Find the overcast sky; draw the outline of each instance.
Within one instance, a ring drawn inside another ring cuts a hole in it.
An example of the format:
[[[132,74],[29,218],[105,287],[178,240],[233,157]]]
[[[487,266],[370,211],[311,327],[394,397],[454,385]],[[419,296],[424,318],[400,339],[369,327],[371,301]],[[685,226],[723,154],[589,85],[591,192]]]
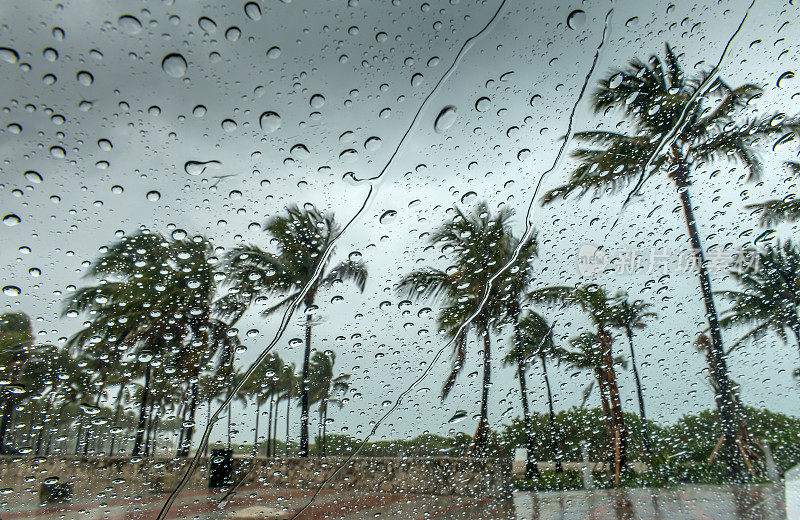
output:
[[[20,288],[2,295],[2,311],[25,311],[35,318],[42,342],[68,337],[83,320],[57,318],[68,285],[90,283],[80,277],[101,246],[144,225],[167,234],[175,227],[205,235],[225,249],[247,241],[268,246],[261,224],[289,204],[311,202],[346,222],[361,206],[369,186],[344,179],[347,171],[362,179],[382,170],[424,99],[454,59],[461,45],[487,22],[500,4],[470,0],[370,2],[260,1],[245,8],[245,2],[103,2],[34,0],[0,5],[0,213],[19,216],[19,224],[0,226],[1,284]],[[403,274],[422,265],[448,266],[438,250],[426,250],[425,233],[448,217],[446,208],[482,201],[516,210],[515,230],[523,232],[525,211],[540,175],[551,167],[600,37],[609,1],[535,2],[509,0],[490,28],[465,51],[454,71],[431,97],[377,188],[371,204],[337,246],[337,259],[358,250],[371,271],[365,293],[346,287],[321,294],[314,348],[336,350],[338,369],[353,375],[353,400],[333,414],[333,430],[361,436],[445,343],[435,326],[435,301],[402,307],[393,287]],[[691,343],[705,325],[696,277],[690,272],[580,275],[575,254],[585,244],[603,245],[611,254],[647,248],[673,259],[686,251],[685,227],[673,188],[653,180],[610,229],[625,196],[554,203],[533,213],[541,245],[535,269],[538,286],[594,281],[650,302],[660,317],[636,335],[649,416],[663,422],[713,405],[713,395],[700,371],[705,363]],[[590,87],[635,56],[645,60],[671,43],[688,73],[713,67],[750,1],[722,1],[698,5],[618,0]],[[733,86],[752,81],[766,89],[748,115],[780,111],[800,113],[800,82],[778,77],[796,68],[799,53],[794,8],[784,1],[759,1],[731,46],[720,75]],[[740,185],[741,170],[731,163],[710,164],[695,171],[693,193],[703,240],[711,252],[744,247],[763,231],[743,206],[795,190],[779,164],[797,151],[789,146],[772,153],[771,143],[762,150],[767,172],[762,182]],[[474,429],[479,408],[479,359],[473,343],[465,372],[447,402],[437,398],[450,361],[445,357],[377,433],[380,438]],[[798,366],[798,351],[770,336],[731,356],[730,367],[746,403],[796,415],[800,410],[791,371]],[[509,343],[495,336],[495,383],[491,391],[491,421],[495,426],[521,413],[513,372],[499,363]],[[252,309],[239,325],[248,348],[239,361],[246,365],[275,335],[278,322]],[[552,367],[558,409],[578,404],[589,377]],[[580,312],[539,308],[556,326],[560,343],[589,326]],[[619,114],[593,115],[585,98],[577,107],[574,129],[615,128]],[[303,332],[296,317],[276,348],[283,357],[299,362],[303,347],[288,345]],[[574,164],[566,157],[543,182],[544,190],[562,183]],[[534,367],[530,387],[535,410],[546,411],[541,377]],[[619,376],[626,409],[635,411],[632,375],[625,371]],[[446,106],[456,109],[451,126],[433,124]],[[711,273],[717,290],[732,287],[721,269]],[[470,418],[455,425],[447,421],[459,409]],[[797,228],[784,224],[778,236],[790,236]],[[185,167],[187,161],[212,162],[201,168]],[[253,414],[236,414],[249,428]],[[743,331],[725,331],[729,344]],[[244,427],[240,441],[251,439]]]

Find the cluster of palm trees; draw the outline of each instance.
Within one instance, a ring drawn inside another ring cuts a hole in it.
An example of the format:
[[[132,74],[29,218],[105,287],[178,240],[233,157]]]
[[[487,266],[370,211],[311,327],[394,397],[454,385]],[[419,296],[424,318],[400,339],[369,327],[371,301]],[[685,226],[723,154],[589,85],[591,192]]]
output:
[[[309,417],[312,404],[318,405],[320,451],[324,454],[329,407],[345,403],[350,376],[334,374],[335,353],[312,350],[312,329],[318,322],[317,294],[347,281],[364,291],[368,269],[357,256],[330,266],[331,249],[341,230],[332,216],[308,204],[290,207],[265,223],[269,249],[249,243],[224,252],[208,239],[176,228],[167,236],[144,228],[104,248],[86,273],[97,282],[77,291],[65,302],[65,316],[86,316],[84,325],[63,348],[34,345],[32,332],[5,314],[2,322],[4,387],[0,450],[19,394],[36,395],[33,384],[15,392],[28,372],[37,374],[39,384],[56,392],[41,392],[51,410],[59,399],[86,405],[79,424],[87,440],[102,429],[90,413],[110,390],[116,390],[116,408],[111,431],[119,430],[125,402],[137,402],[133,455],[147,454],[160,411],[173,406],[180,429],[178,455],[189,455],[201,400],[209,402],[239,387],[235,400],[256,404],[255,450],[262,407],[267,406],[267,455],[277,453],[278,404],[286,402],[287,436],[293,399],[300,402],[299,456],[309,456]],[[800,316],[798,312],[800,252],[789,241],[749,252],[760,260],[733,272],[741,290],[720,293],[732,306],[719,318],[690,191],[695,171],[723,158],[743,165],[749,178],[759,177],[762,166],[755,149],[774,135],[782,141],[800,130],[800,120],[779,113],[752,119],[743,116],[747,106],[762,90],[749,84],[734,88],[705,74],[687,77],[669,46],[664,60],[654,55],[646,64],[636,60],[600,81],[593,103],[596,113],[620,112],[629,132],[596,130],[574,134],[582,146],[573,153],[579,163],[565,184],[546,193],[541,204],[551,204],[574,192],[608,194],[632,186],[626,204],[647,184],[665,178],[656,188],[677,192],[696,269],[708,326],[705,350],[722,428],[719,453],[735,482],[757,467],[734,382],[728,374],[728,354],[748,340],[772,330],[785,340],[790,330],[800,349]],[[626,362],[614,346],[618,336],[627,342],[642,426],[646,429],[644,392],[635,357],[634,332],[655,316],[649,304],[593,284],[542,287],[536,278],[537,237],[523,241],[511,231],[512,210],[502,206],[494,212],[482,201],[469,211],[453,206],[444,222],[427,237],[431,245],[440,247],[448,268],[424,267],[406,274],[397,284],[398,293],[413,300],[434,299],[441,303],[436,324],[453,345],[452,367],[443,384],[442,399],[448,396],[467,367],[471,337],[478,341],[482,374],[479,419],[470,452],[477,456],[488,456],[490,390],[492,386],[493,335],[511,331],[512,341],[503,361],[516,368],[528,448],[534,445],[526,374],[534,362],[540,364],[548,395],[552,451],[559,469],[561,460],[548,367],[550,361],[593,373],[594,383],[585,390],[584,404],[594,386],[598,388],[608,441],[607,460],[618,482],[632,439],[624,418],[616,370]],[[235,356],[245,348],[236,325],[248,310],[258,306],[263,317],[301,307],[305,339],[300,372],[272,353],[247,382],[235,368]],[[573,305],[585,313],[593,328],[574,335],[566,348],[556,343],[555,323],[533,309],[537,306],[558,311]],[[796,198],[785,198],[752,206],[764,225],[800,215]],[[727,349],[723,346],[722,327],[751,326],[750,332]],[[646,461],[654,459],[647,430],[638,448]],[[536,476],[536,462],[529,458],[526,473]],[[50,367],[40,363],[43,356],[59,360]]]

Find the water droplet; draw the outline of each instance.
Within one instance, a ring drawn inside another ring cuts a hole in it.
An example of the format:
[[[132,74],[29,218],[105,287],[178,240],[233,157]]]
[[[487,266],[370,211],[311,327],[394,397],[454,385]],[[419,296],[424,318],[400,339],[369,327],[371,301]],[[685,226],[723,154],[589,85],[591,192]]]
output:
[[[4,224],[9,227],[14,226],[15,226],[21,222],[22,222],[22,219],[18,217],[20,216],[13,214],[15,213],[10,213],[4,217],[3,218],[3,224]]]
[[[240,38],[241,34],[241,30],[235,26],[231,26],[226,30],[225,35],[226,39],[232,42],[236,42]]]
[[[149,191],[146,195],[146,199],[149,201],[158,201],[161,197],[161,193],[155,190],[151,190],[153,191]]]
[[[382,141],[378,136],[374,136],[367,139],[364,144],[364,148],[369,151],[375,151],[379,149],[382,145]]]
[[[22,126],[16,123],[10,123],[6,126],[6,130],[10,133],[13,134],[20,134],[22,131]]]
[[[216,24],[213,20],[205,16],[198,19],[198,24],[204,31],[208,33],[212,33],[216,32],[217,28]]]
[[[52,34],[54,38],[58,41],[63,41],[65,37],[65,33],[63,29],[57,26],[56,26],[52,28]]]
[[[378,32],[375,37],[377,42],[383,43],[383,42],[387,41],[388,37],[387,33],[385,32]]]
[[[172,238],[176,240],[181,240],[185,239],[188,235],[187,231],[183,229],[179,228],[176,228],[171,234]]]
[[[354,149],[349,149],[342,151],[339,155],[340,160],[346,163],[351,163],[355,162],[358,158],[358,152]]]
[[[266,54],[268,58],[273,59],[277,59],[281,54],[281,50],[278,46],[274,46],[267,50]]]
[[[23,174],[25,178],[26,179],[31,182],[37,184],[41,183],[43,180],[42,176],[37,172],[32,170],[28,170]]]
[[[523,161],[527,159],[530,155],[531,153],[529,149],[525,148],[526,149],[521,149],[517,154],[517,158],[519,161]]]
[[[44,49],[42,53],[44,58],[48,61],[53,62],[54,62],[58,59],[59,55],[57,51],[54,49],[49,47]]]
[[[52,146],[49,150],[52,157],[59,159],[62,159],[66,157],[66,153],[65,149],[59,146]]]
[[[214,160],[213,160],[203,162],[199,161],[187,161],[184,165],[184,169],[187,174],[195,176],[200,175],[205,171],[207,167],[218,168],[221,166],[221,162]]]
[[[124,192],[124,188],[122,186],[118,185],[115,185],[111,187],[111,192],[115,194],[121,194]]]
[[[195,106],[192,112],[194,116],[199,118],[204,116],[206,114],[207,110],[205,106],[203,105],[199,105]]]
[[[91,49],[89,52],[90,56],[95,59],[100,60],[103,58],[103,53],[100,51],[96,49]]]
[[[134,35],[140,32],[142,28],[142,24],[136,17],[129,15],[123,15],[118,18],[118,25],[123,32],[130,35]]]
[[[314,94],[310,99],[309,103],[312,108],[317,109],[321,108],[325,103],[325,101],[326,101],[324,96],[320,94]]]
[[[290,154],[296,158],[303,159],[309,157],[310,153],[307,147],[303,144],[294,144],[290,150]]]
[[[237,124],[234,120],[230,119],[226,119],[222,121],[221,126],[224,131],[228,132],[232,132],[236,130],[237,128]]]
[[[163,58],[161,66],[165,73],[172,77],[177,78],[184,76],[187,70],[187,63],[185,59],[181,54],[176,53],[172,53],[167,55]]]
[[[113,146],[110,140],[106,139],[99,139],[97,142],[98,148],[99,148],[103,151],[110,151],[112,150]]]
[[[76,78],[78,83],[84,86],[89,86],[93,83],[94,79],[93,75],[87,71],[80,71],[76,74]]]
[[[16,296],[20,294],[21,292],[20,288],[16,286],[11,285],[7,285],[2,288],[3,295],[4,294],[7,296]]]
[[[454,414],[448,421],[448,423],[452,424],[457,423],[462,421],[466,418],[468,414],[465,410],[459,410],[454,413]]]
[[[397,210],[388,210],[383,212],[379,218],[379,222],[382,224],[389,224],[393,222],[396,218],[397,214]]]
[[[43,75],[42,80],[42,82],[46,85],[50,85],[54,84],[57,80],[57,77],[53,74],[48,73],[48,74]]]
[[[252,20],[256,21],[260,20],[262,15],[260,6],[254,2],[248,2],[244,5],[244,9],[246,16]]]
[[[156,116],[160,115],[161,111],[160,107],[155,105],[148,107],[148,114],[153,115],[151,116]]]
[[[639,22],[639,18],[636,16],[630,18],[625,22],[625,26],[629,28],[638,26]]]
[[[584,10],[576,9],[571,12],[568,16],[567,21],[567,25],[569,28],[574,30],[584,25],[586,21],[586,14]]]
[[[792,132],[788,132],[779,138],[774,144],[772,148],[774,152],[775,151],[780,148],[785,144],[795,139],[795,134]]]
[[[467,203],[476,198],[477,197],[477,193],[473,191],[469,191],[465,193],[464,193],[460,199],[461,204],[462,203]]]
[[[262,130],[268,133],[272,133],[276,131],[281,125],[281,119],[278,113],[271,111],[265,111],[259,118],[259,124]]]
[[[5,47],[0,47],[0,60],[13,64],[19,60],[19,54],[13,49]]]
[[[481,97],[476,101],[475,106],[476,110],[480,112],[484,112],[488,110],[491,106],[491,102],[490,98],[486,97]]]
[[[389,108],[385,108],[380,111],[379,116],[382,119],[388,119],[391,115],[391,109]]]
[[[438,133],[444,132],[454,124],[456,117],[456,107],[451,105],[450,105],[443,108],[435,119],[434,126],[434,130]]]
[[[423,79],[423,75],[419,73],[417,73],[412,76],[411,81],[411,85],[412,87],[416,87],[420,85],[422,83]]]
[[[621,83],[623,79],[623,75],[619,73],[617,73],[612,76],[609,80],[609,88],[614,89],[616,89]]]
[[[793,71],[787,71],[783,73],[782,73],[778,79],[776,83],[779,88],[781,87],[781,83],[787,80],[791,79],[795,77],[795,75]]]

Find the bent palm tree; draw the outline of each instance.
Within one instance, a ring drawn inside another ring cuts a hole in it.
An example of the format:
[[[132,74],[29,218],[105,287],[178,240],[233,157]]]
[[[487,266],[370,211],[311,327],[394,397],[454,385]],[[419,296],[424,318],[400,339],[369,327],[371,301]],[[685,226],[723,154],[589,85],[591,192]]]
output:
[[[770,245],[761,250],[749,250],[750,261],[740,267],[734,266],[730,273],[743,290],[738,291],[723,291],[721,294],[732,303],[731,308],[725,311],[720,322],[723,327],[745,325],[753,327],[731,347],[736,348],[745,340],[759,337],[769,330],[773,331],[782,341],[787,342],[786,330],[793,332],[796,345],[800,354],[800,278],[800,250],[789,241],[782,244]]]
[[[749,102],[762,92],[756,85],[748,84],[733,88],[708,73],[687,79],[671,48],[667,45],[665,62],[653,55],[646,64],[634,59],[626,69],[614,72],[609,78],[602,80],[594,95],[594,109],[597,113],[619,108],[634,127],[633,135],[611,131],[591,131],[575,133],[575,138],[589,145],[574,152],[574,156],[581,161],[566,184],[550,191],[544,197],[542,203],[547,204],[574,191],[602,193],[620,190],[636,180],[635,193],[645,181],[660,173],[667,176],[676,187],[684,215],[711,335],[710,354],[714,357],[713,369],[722,393],[720,414],[725,432],[724,458],[732,478],[740,482],[745,476],[744,462],[736,443],[737,419],[718,318],[702,245],[689,192],[693,166],[725,159],[738,162],[746,168],[749,178],[759,177],[761,165],[753,146],[772,135],[782,136],[800,130],[800,121],[795,117],[769,115],[752,120],[739,117]]]
[[[350,389],[350,374],[342,374],[335,376],[334,367],[336,358],[335,353],[329,351],[323,352],[314,352],[311,362],[310,377],[313,401],[318,403],[319,423],[318,450],[321,457],[326,456],[327,419],[329,403],[336,404],[341,408],[343,404],[343,397]]]
[[[101,256],[93,262],[86,275],[99,279],[97,285],[82,288],[66,301],[64,314],[72,317],[86,312],[91,318],[90,324],[71,337],[68,344],[93,356],[118,357],[123,350],[133,346],[138,359],[137,372],[144,380],[139,409],[139,418],[133,455],[139,455],[143,446],[146,422],[146,409],[153,377],[163,377],[160,373],[154,374],[150,362],[155,357],[162,362],[160,366],[174,368],[177,375],[190,387],[189,418],[180,455],[188,455],[197,403],[197,378],[202,367],[219,347],[211,340],[219,326],[210,316],[215,290],[212,243],[202,237],[188,239],[169,239],[160,234],[143,229],[107,247]]]
[[[429,267],[413,271],[401,279],[398,285],[398,293],[412,299],[430,298],[439,299],[444,303],[437,317],[438,326],[447,333],[453,342],[453,359],[451,371],[443,386],[442,400],[448,396],[465,365],[468,330],[473,330],[483,343],[483,376],[480,403],[480,420],[475,432],[474,452],[481,457],[486,456],[488,440],[488,400],[491,383],[491,345],[490,330],[505,311],[501,288],[503,284],[495,284],[484,305],[481,299],[491,276],[509,257],[511,234],[509,228],[509,222],[512,212],[504,208],[493,215],[485,202],[480,202],[471,213],[465,213],[457,207],[453,208],[454,217],[432,232],[429,241],[433,246],[441,244],[443,252],[452,258],[451,267],[446,270]],[[459,329],[475,311],[479,311],[467,328]]]
[[[561,286],[539,289],[532,292],[530,296],[533,301],[553,304],[576,305],[587,314],[597,331],[590,338],[597,344],[590,349],[588,345],[595,345],[581,341],[580,346],[585,346],[585,352],[593,352],[592,362],[600,363],[602,370],[597,374],[601,392],[607,396],[609,428],[609,456],[615,473],[615,484],[619,483],[621,469],[627,466],[628,430],[624,420],[619,389],[614,368],[615,360],[613,353],[613,339],[611,331],[616,315],[615,303],[602,288],[596,285],[584,285],[576,288]]]
[[[551,447],[557,472],[563,471],[562,457],[558,433],[555,427],[555,416],[553,399],[547,367],[547,358],[555,355],[555,344],[551,327],[543,316],[534,312],[527,312],[519,321],[518,327],[519,333],[517,341],[504,360],[505,364],[509,365],[516,364],[518,375],[520,379],[521,392],[524,396],[526,392],[525,380],[527,363],[536,358],[540,361],[547,393],[549,414],[549,424]],[[526,431],[527,448],[529,453],[534,449],[533,436]],[[526,396],[523,400],[524,413],[528,414]],[[526,478],[532,478],[536,474],[531,471],[529,476],[526,464]],[[533,460],[529,455],[528,461]],[[532,428],[526,424],[526,428]]]
[[[320,289],[347,281],[353,281],[362,293],[367,279],[367,270],[364,262],[351,260],[341,262],[329,269],[327,264],[319,265],[326,252],[341,231],[332,214],[324,214],[308,203],[301,209],[296,206],[286,207],[286,214],[270,218],[264,227],[277,247],[277,254],[270,253],[255,245],[238,246],[227,255],[226,262],[230,291],[236,295],[231,302],[221,307],[221,311],[233,316],[252,303],[258,295],[278,296],[279,301],[261,313],[266,317],[291,304],[301,295],[306,315],[305,328],[305,347],[303,358],[301,389],[301,412],[300,457],[308,457],[309,385],[309,362],[311,355],[311,339],[316,296]],[[309,284],[307,292],[301,292]]]

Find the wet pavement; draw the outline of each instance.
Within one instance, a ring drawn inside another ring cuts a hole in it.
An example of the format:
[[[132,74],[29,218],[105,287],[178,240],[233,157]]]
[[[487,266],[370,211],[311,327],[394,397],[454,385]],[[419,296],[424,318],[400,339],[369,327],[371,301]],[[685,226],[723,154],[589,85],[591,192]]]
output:
[[[298,516],[298,520],[334,519],[359,520],[373,519],[448,520],[543,520],[547,519],[580,520],[688,519],[709,520],[777,520],[786,518],[782,486],[752,486],[739,488],[710,486],[697,486],[658,490],[639,489],[526,493],[515,493],[512,500],[495,500],[464,497],[387,493],[353,494],[325,490]],[[314,492],[303,490],[272,490],[261,487],[242,488],[228,503],[219,506],[220,493],[201,490],[182,493],[168,515],[168,519],[219,520],[245,519],[259,506],[276,512],[276,516],[258,516],[266,520],[270,518],[290,518],[309,502]],[[38,502],[12,496],[4,497],[2,520],[32,519],[39,520],[83,519],[88,520],[148,520],[156,517],[166,496],[162,494],[109,495],[107,501],[82,498],[78,492],[76,498],[68,504],[39,506]]]

